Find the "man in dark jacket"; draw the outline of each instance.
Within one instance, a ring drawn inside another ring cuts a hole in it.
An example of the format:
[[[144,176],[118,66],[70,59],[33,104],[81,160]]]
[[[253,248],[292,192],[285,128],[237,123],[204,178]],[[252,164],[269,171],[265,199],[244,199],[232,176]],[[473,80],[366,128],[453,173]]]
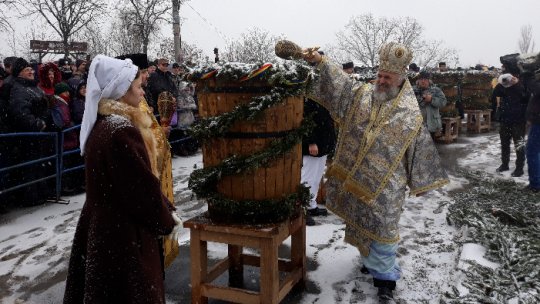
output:
[[[9,117],[9,123],[13,131],[18,132],[37,132],[44,131],[47,127],[47,123],[50,119],[47,101],[44,98],[44,92],[37,86],[37,82],[34,78],[34,71],[28,62],[22,58],[18,58],[14,63],[12,69],[13,82],[10,91],[10,95],[8,111]],[[51,155],[54,150],[54,143],[50,137],[18,137],[13,144],[12,160],[15,164],[38,159],[42,157]],[[46,163],[39,163],[34,165],[24,167],[13,173],[8,186],[11,186],[37,180],[53,173],[54,169]],[[50,188],[45,181],[27,186],[21,194],[20,203],[24,205],[33,205],[45,202]]]
[[[301,172],[301,179],[302,183],[306,183],[310,189],[311,199],[307,210],[306,225],[316,225],[312,216],[327,216],[327,210],[323,208],[319,208],[316,201],[319,187],[324,171],[328,155],[334,151],[335,147],[336,139],[334,123],[327,109],[309,99],[305,99],[304,104],[304,117],[312,116],[316,126],[309,135],[303,139],[302,144],[303,164]]]
[[[493,94],[495,97],[500,98],[500,105],[498,110],[500,113],[500,123],[501,157],[502,163],[496,171],[501,172],[509,170],[510,150],[510,142],[513,140],[516,153],[516,169],[510,174],[514,177],[518,177],[523,175],[523,170],[525,159],[525,144],[526,122],[525,116],[529,94],[518,77],[510,74],[502,74],[498,80],[498,84],[495,88]]]
[[[528,166],[529,184],[526,188],[534,192],[540,192],[540,70],[534,79],[530,80],[527,87],[532,96],[529,101],[527,108],[526,115],[527,120],[530,124],[530,128],[526,150]]]
[[[8,111],[10,119],[10,124],[16,132],[32,132],[43,131],[47,126],[46,122],[48,115],[48,106],[45,100],[43,91],[37,86],[37,82],[34,79],[34,71],[24,58],[18,58],[13,67],[13,77],[12,86],[10,90],[10,94]]]
[[[5,133],[9,132],[8,113],[9,104],[10,92],[12,85],[13,80],[12,71],[12,66],[15,61],[18,57],[6,57],[3,62],[4,62],[5,71],[4,71],[2,87],[1,85],[0,90],[0,132]]]
[[[170,92],[173,96],[177,96],[177,89],[174,83],[172,78],[172,74],[168,70],[168,66],[169,64],[167,59],[162,58],[158,60],[158,67],[155,73],[150,74],[148,85],[149,90],[151,94],[152,99],[148,100],[149,105],[153,108],[154,114],[158,114],[157,103],[158,98],[160,93],[166,91]]]

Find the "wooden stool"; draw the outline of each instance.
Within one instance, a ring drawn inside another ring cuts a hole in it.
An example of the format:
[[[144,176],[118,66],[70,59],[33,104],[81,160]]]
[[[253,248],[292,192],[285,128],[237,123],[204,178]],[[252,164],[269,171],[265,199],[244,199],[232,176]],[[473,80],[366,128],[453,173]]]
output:
[[[479,133],[483,131],[489,131],[491,127],[491,110],[465,110],[464,113],[467,114],[467,131],[470,132]]]
[[[247,303],[278,304],[296,284],[303,286],[306,273],[306,265],[305,248],[306,238],[305,221],[303,215],[281,223],[261,226],[216,224],[211,222],[204,213],[185,222],[184,227],[189,228],[191,237],[190,245],[191,265],[192,304],[208,303],[208,297],[236,303]],[[243,265],[260,266],[260,291],[258,292],[235,287],[243,283]],[[228,244],[228,256],[215,264],[212,268],[208,271],[207,245],[208,241]],[[287,260],[278,258],[278,246],[291,235],[291,259]],[[219,286],[211,283],[228,269],[229,273],[229,286]],[[243,253],[243,247],[258,248],[260,252],[260,257]],[[280,271],[287,273],[280,282]]]
[[[445,117],[443,118],[442,119],[442,125],[444,132],[442,136],[437,138],[436,140],[441,142],[448,143],[446,144],[453,142],[453,140],[457,139],[459,132],[460,125],[461,121],[461,117]]]

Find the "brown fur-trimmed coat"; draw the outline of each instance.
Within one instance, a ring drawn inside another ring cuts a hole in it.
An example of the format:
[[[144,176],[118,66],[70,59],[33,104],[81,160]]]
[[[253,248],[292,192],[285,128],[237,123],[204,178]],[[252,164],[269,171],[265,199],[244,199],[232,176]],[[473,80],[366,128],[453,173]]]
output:
[[[101,101],[98,118],[87,141],[85,152],[87,197],[79,219],[73,243],[64,298],[64,303],[165,303],[163,281],[163,272],[160,257],[159,236],[170,234],[175,224],[170,212],[172,208],[162,192],[155,170],[150,164],[155,145],[147,134],[150,125],[138,109],[113,101]]]

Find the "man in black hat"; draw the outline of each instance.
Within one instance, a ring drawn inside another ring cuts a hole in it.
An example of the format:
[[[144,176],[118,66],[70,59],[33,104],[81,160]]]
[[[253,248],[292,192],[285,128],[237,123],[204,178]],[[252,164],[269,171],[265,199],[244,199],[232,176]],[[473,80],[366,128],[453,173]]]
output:
[[[347,62],[342,65],[343,67],[343,71],[348,74],[352,74],[354,71],[354,63],[352,62]]]
[[[80,83],[86,79],[87,77],[86,69],[87,63],[86,61],[81,59],[77,59],[75,62],[75,70],[72,74],[72,76],[67,82],[71,90],[72,95],[74,95]]]
[[[441,135],[442,127],[442,121],[439,109],[445,106],[447,103],[446,97],[440,88],[436,87],[431,81],[431,73],[425,70],[420,72],[416,84],[413,88],[421,110],[424,122],[433,139]]]
[[[510,154],[510,145],[513,140],[516,154],[515,169],[510,175],[514,177],[519,177],[525,174],[523,170],[526,158],[524,145],[527,125],[526,111],[530,95],[519,75],[508,74],[499,75],[498,82],[493,91],[493,97],[501,99],[497,110],[500,114],[499,120],[500,124],[499,129],[501,148],[501,165],[495,170],[500,173],[509,170]]]
[[[180,90],[181,84],[183,81],[185,70],[183,66],[176,62],[172,64],[172,70],[171,77],[176,86],[178,90]],[[174,96],[180,95],[180,92],[179,92]]]
[[[73,72],[70,65],[70,60],[66,58],[62,59],[61,58],[58,62],[58,67],[61,73],[62,77],[62,81],[68,82],[67,81],[72,78],[73,74]]]
[[[3,60],[5,71],[2,88],[1,86],[0,89],[0,102],[5,99],[6,103],[8,98],[9,100],[9,89],[13,80],[14,77],[12,71],[12,66],[15,61],[16,61],[17,57],[7,57]]]
[[[12,86],[14,75],[13,77],[12,70],[12,66],[18,57],[6,57],[3,61],[5,67],[2,84],[0,87],[0,132],[8,132],[8,125],[7,121],[8,119],[7,115],[8,111],[8,103],[10,95],[10,91]]]
[[[301,182],[306,184],[310,189],[311,198],[306,213],[306,225],[311,226],[317,225],[313,217],[320,216],[327,216],[328,212],[326,208],[319,208],[317,202],[319,188],[326,166],[328,155],[334,152],[336,141],[336,133],[333,120],[328,110],[311,99],[305,97],[304,102],[304,117],[311,116],[316,126],[306,135],[302,139],[302,157]],[[324,55],[324,52],[318,51],[319,54]],[[350,62],[353,67],[355,66]]]
[[[444,72],[448,71],[448,68],[445,62],[440,62],[438,63],[439,71],[440,72]]]
[[[420,72],[420,67],[415,63],[411,63],[408,67],[408,68],[410,72],[414,72],[416,73]]]
[[[171,72],[168,71],[169,61],[165,58],[160,58],[158,61],[158,66],[156,71],[149,76],[148,85],[150,91],[152,95],[152,99],[147,99],[149,103],[154,109],[154,113],[157,114],[157,101],[159,96],[161,92],[167,91],[171,93],[175,98],[178,94],[178,90],[176,86],[173,81]]]

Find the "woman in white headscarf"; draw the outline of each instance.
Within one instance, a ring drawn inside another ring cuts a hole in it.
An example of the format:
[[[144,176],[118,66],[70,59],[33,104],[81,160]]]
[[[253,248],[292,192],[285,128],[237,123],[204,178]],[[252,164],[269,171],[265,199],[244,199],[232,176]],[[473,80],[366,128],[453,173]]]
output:
[[[129,59],[121,60],[99,55],[92,62],[89,73],[85,109],[80,135],[81,153],[85,156],[87,197],[77,226],[73,243],[64,298],[64,303],[164,303],[163,271],[160,258],[159,236],[170,234],[176,222],[171,214],[173,208],[161,191],[158,170],[155,162],[156,144],[151,128],[151,120],[138,109],[139,102],[143,94],[139,72]]]

